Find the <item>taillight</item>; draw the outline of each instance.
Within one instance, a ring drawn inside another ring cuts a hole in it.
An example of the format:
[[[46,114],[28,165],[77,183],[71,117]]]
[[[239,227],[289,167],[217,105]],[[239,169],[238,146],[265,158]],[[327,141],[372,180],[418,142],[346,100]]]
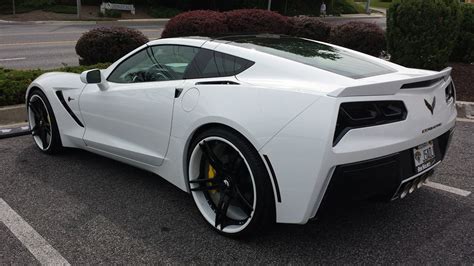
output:
[[[402,101],[373,101],[369,102],[351,102],[343,103],[340,105],[333,142],[334,147],[349,130],[357,128],[375,126],[405,120],[407,115],[407,109]]]
[[[446,103],[448,103],[448,105],[451,101],[455,102],[455,88],[453,82],[451,82],[445,89]]]

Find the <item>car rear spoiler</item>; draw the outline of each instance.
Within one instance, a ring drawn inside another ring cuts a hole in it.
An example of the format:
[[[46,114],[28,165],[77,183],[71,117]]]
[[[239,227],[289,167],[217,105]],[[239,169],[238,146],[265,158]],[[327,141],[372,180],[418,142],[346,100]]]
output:
[[[433,74],[425,75],[412,78],[398,79],[391,81],[382,82],[378,83],[372,83],[364,85],[360,85],[342,88],[336,90],[329,93],[328,96],[337,97],[367,96],[384,95],[392,95],[396,93],[401,89],[412,89],[417,88],[430,87],[442,80],[446,81],[449,79],[452,68],[448,67],[441,71]]]

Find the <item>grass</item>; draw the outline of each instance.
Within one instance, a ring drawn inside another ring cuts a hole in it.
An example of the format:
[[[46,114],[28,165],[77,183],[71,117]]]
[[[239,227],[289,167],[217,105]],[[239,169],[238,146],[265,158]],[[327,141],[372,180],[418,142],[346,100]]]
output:
[[[370,6],[373,7],[383,8],[388,9],[392,3],[393,2],[386,2],[379,0],[371,0],[370,2]],[[356,1],[358,2],[364,6],[365,6],[366,1]]]
[[[53,5],[51,6],[45,7],[43,10],[45,11],[57,13],[68,14],[75,14],[77,13],[77,9],[76,6],[60,5]]]
[[[153,17],[158,18],[170,18],[175,16],[182,12],[182,11],[178,9],[165,7],[161,6],[157,6],[159,7],[152,7],[148,10],[148,14]]]
[[[89,66],[68,66],[56,69],[50,70],[43,70],[39,69],[31,70],[17,70],[2,68],[0,66],[0,106],[19,104],[24,103],[25,99],[25,95],[27,88],[32,81],[42,74],[49,72],[56,71],[63,72],[80,73],[86,70],[91,69],[97,68],[102,69],[106,68],[111,64],[106,63]]]

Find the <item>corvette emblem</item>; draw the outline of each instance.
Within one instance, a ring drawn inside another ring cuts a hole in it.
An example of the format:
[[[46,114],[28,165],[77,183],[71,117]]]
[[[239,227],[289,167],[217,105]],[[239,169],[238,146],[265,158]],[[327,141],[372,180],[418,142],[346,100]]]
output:
[[[433,97],[433,100],[431,104],[425,99],[424,101],[427,108],[428,108],[432,115],[434,114],[434,110],[436,103],[436,97]]]

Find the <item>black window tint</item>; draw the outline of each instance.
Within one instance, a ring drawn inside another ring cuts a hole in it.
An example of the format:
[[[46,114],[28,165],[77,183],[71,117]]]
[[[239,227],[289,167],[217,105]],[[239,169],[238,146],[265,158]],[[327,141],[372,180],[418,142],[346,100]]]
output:
[[[290,37],[233,37],[225,38],[225,40],[232,41],[233,45],[252,49],[315,67],[341,75],[356,79],[391,73],[395,72],[395,70],[379,63],[374,60],[368,60],[364,57],[352,52],[343,50],[314,41]]]
[[[154,77],[148,74],[149,71],[154,65],[153,61],[148,52],[147,49],[144,49],[139,52],[131,56],[118,65],[113,71],[108,78],[109,81],[119,83],[136,83],[140,82],[153,81]]]
[[[108,78],[109,81],[119,83],[134,83],[156,81],[178,80],[183,78],[186,69],[195,56],[198,52],[200,48],[187,46],[171,45],[160,45],[149,48],[147,48],[129,57],[116,67]]]
[[[186,70],[188,66],[192,61],[200,49],[196,47],[176,45],[159,45],[151,47],[152,53],[157,62],[161,68],[165,70],[175,79],[182,79]]]
[[[248,68],[253,65],[254,62],[245,59],[230,55],[206,49],[201,49],[187,69],[185,75],[185,79],[202,78],[221,77],[237,75]]]

